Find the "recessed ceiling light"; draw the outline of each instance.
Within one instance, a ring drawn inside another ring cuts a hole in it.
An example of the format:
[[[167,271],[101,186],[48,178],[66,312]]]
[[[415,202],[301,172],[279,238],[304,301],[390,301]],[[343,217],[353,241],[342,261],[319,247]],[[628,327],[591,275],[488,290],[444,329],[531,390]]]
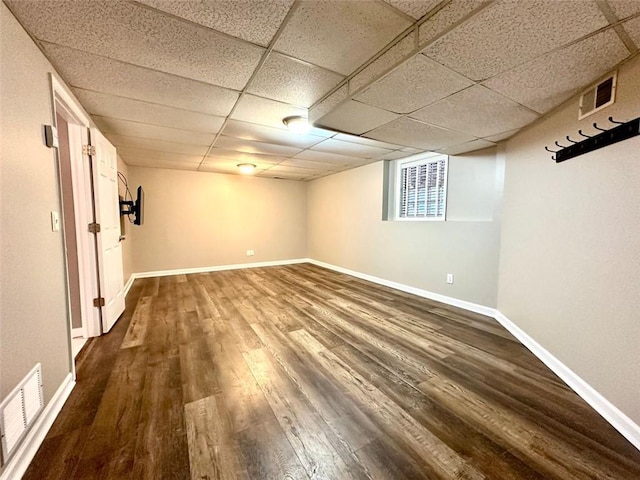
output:
[[[305,134],[309,132],[311,128],[311,126],[307,118],[299,116],[291,116],[283,119],[284,125],[291,131],[295,133],[301,134]]]
[[[241,173],[247,175],[252,174],[256,166],[255,164],[247,163],[242,163],[237,165]]]

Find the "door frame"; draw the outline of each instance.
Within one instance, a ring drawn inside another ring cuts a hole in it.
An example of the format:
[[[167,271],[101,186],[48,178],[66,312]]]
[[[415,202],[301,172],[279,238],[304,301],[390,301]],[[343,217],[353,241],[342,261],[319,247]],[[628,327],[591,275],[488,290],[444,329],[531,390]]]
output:
[[[82,127],[81,140],[79,144],[70,145],[71,166],[73,190],[76,232],[63,232],[63,236],[72,234],[76,236],[78,255],[77,261],[80,280],[80,300],[82,316],[83,336],[88,337],[100,336],[102,332],[100,308],[93,307],[93,299],[98,297],[98,274],[96,262],[96,255],[95,242],[88,230],[83,228],[93,221],[93,198],[91,182],[90,165],[82,151],[82,144],[88,144],[88,133],[90,126],[89,117],[75,99],[55,76],[50,73],[53,115],[53,125],[57,127],[57,114],[63,116],[70,125],[74,124]],[[67,283],[67,295],[70,296],[69,281],[69,275],[66,271]],[[71,319],[69,313],[69,335],[71,339]],[[75,372],[75,361],[71,357],[71,363]],[[67,253],[65,247],[65,259],[68,263]],[[70,299],[68,298],[68,308],[70,313]]]

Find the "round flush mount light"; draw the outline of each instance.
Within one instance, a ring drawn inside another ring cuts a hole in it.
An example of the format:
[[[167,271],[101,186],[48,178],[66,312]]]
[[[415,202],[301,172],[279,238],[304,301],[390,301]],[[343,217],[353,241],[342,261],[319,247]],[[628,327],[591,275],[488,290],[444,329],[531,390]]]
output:
[[[240,173],[247,175],[252,174],[256,166],[255,164],[247,163],[242,163],[237,165],[240,171]]]
[[[311,126],[307,118],[299,116],[291,116],[283,119],[284,125],[292,132],[300,134],[305,134],[309,132],[311,128]]]

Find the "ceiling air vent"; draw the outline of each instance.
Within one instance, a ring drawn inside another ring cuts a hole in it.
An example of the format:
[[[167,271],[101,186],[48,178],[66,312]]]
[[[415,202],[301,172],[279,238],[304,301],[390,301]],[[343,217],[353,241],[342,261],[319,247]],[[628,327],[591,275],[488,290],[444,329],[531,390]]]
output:
[[[579,114],[579,120],[584,118],[614,103],[615,99],[617,72],[614,73],[583,94],[580,99]]]

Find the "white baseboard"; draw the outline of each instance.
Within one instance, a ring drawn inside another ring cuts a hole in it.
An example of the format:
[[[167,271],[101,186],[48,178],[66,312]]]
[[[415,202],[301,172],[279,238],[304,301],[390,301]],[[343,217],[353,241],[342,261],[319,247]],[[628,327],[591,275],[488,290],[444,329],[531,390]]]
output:
[[[450,305],[462,308],[469,311],[493,317],[495,313],[495,309],[481,305],[447,296],[421,289],[359,272],[311,259],[308,259],[309,263],[342,273],[346,274],[392,288],[426,298]]]
[[[502,313],[496,310],[494,318],[560,378],[631,443],[640,451],[640,427],[590,385],[516,325]]]
[[[308,262],[310,259],[301,258],[295,259],[263,262],[214,266],[179,269],[141,272],[132,274],[132,277],[136,278],[144,278],[184,274],[205,273],[219,271],[263,267],[289,265]]]
[[[640,427],[573,371],[538,343],[504,315],[496,309],[453,298],[351,270],[315,260],[309,258],[309,263],[406,292],[478,313],[493,317],[550,369],[633,445],[640,450]]]
[[[133,273],[129,278],[127,282],[124,287],[123,292],[124,297],[126,297],[129,291],[132,286],[135,279],[135,277]]]
[[[14,480],[22,478],[33,458],[74,387],[75,383],[71,374],[69,372],[26,436],[14,455],[8,463],[0,476],[0,480]]]

